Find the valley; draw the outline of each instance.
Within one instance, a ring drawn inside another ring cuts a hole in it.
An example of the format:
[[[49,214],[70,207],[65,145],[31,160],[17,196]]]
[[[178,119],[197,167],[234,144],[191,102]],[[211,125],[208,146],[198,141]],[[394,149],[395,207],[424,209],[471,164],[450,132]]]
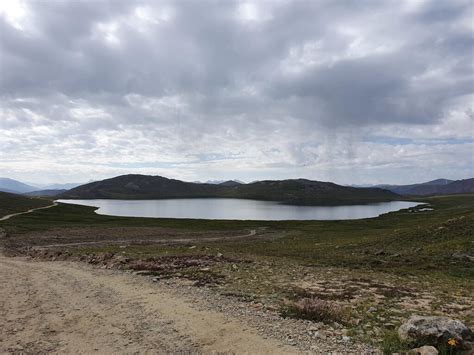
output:
[[[401,349],[408,345],[398,342],[394,330],[412,314],[435,314],[455,317],[471,325],[474,320],[474,276],[472,272],[474,212],[473,195],[420,198],[433,209],[424,212],[420,206],[368,219],[340,221],[250,221],[132,218],[97,215],[92,207],[64,204],[22,215],[0,222],[3,233],[0,243],[5,255],[13,257],[10,262],[22,267],[40,262],[48,269],[48,262],[61,263],[69,270],[77,263],[89,265],[91,272],[97,268],[127,274],[130,279],[139,278],[140,282],[182,292],[200,295],[193,303],[202,298],[214,305],[211,309],[233,319],[243,319],[258,336],[279,341],[282,347],[289,346],[294,352],[315,349],[340,349],[346,351],[357,349]],[[332,315],[317,321],[300,320],[284,316],[286,305],[309,297],[316,297],[345,312],[343,319]],[[285,335],[258,320],[268,318],[280,325]],[[205,349],[193,334],[184,333],[194,339],[194,349]],[[131,346],[139,346],[131,339]],[[226,350],[216,345],[215,350]],[[30,346],[19,341],[22,347]]]

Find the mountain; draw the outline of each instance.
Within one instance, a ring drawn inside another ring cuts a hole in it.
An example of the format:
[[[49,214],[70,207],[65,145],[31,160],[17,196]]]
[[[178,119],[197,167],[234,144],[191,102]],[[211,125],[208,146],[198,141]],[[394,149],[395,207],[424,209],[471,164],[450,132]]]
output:
[[[244,182],[237,180],[208,180],[204,183],[209,184],[225,185],[236,184],[244,184]]]
[[[442,186],[450,183],[454,181],[453,180],[443,179],[438,179],[430,181],[427,182],[414,184],[404,185],[376,185],[375,187],[386,189],[399,194],[411,194],[410,191],[415,189],[421,186]]]
[[[470,193],[474,193],[474,178],[469,179],[453,181],[447,184],[443,185],[428,185],[424,184],[412,188],[407,191],[407,194],[416,195],[442,195],[455,194]]]
[[[227,180],[229,181],[224,181],[220,183],[219,184],[219,185],[224,186],[228,186],[228,187],[232,186],[236,186],[244,184],[243,183],[239,181],[235,180]]]
[[[14,193],[24,193],[33,191],[38,189],[39,188],[29,185],[28,185],[19,181],[8,178],[0,178],[0,191]]]
[[[305,179],[291,179],[287,180],[271,180],[259,181],[234,187],[225,192],[225,197],[241,198],[263,200],[281,201],[289,204],[304,205],[339,205],[365,203],[388,201],[397,199],[398,195],[389,191],[377,188],[356,188],[338,185],[333,183],[327,182],[314,181]]]
[[[159,176],[151,176],[145,175],[132,174],[128,175],[124,175],[113,178],[86,184],[72,189],[59,196],[62,198],[78,198],[93,199],[97,198],[114,199],[143,199],[166,198],[205,197],[209,197],[219,189],[219,185],[200,183],[191,183],[173,179],[169,179]]]
[[[85,183],[67,183],[63,184],[57,184],[43,185],[41,186],[42,190],[68,190],[84,184]]]
[[[208,180],[204,182],[200,182],[198,183],[213,184],[220,184],[226,182],[226,180]]]
[[[28,196],[43,197],[53,197],[59,195],[69,190],[65,189],[48,189],[46,190],[40,190],[29,192],[22,195],[24,195]]]
[[[439,179],[419,184],[403,185],[378,185],[377,187],[383,188],[402,195],[419,195],[417,196],[436,195],[456,194],[465,193],[474,193],[474,179],[472,179],[458,180]]]
[[[62,198],[83,199],[155,199],[178,198],[202,198],[219,197],[253,199],[273,201],[279,201],[290,204],[313,205],[336,205],[366,203],[388,201],[398,199],[398,195],[389,191],[377,188],[356,188],[341,186],[336,184],[302,179],[286,180],[274,180],[260,181],[248,184],[231,183],[223,184],[200,184],[165,178],[160,176],[134,175],[123,175],[117,177],[87,184],[77,187],[58,196]]]

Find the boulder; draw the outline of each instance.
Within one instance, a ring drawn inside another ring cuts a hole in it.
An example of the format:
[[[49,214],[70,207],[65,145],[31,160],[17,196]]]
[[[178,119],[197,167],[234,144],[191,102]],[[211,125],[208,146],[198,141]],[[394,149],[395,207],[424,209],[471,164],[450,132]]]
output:
[[[433,316],[412,316],[410,319],[399,327],[398,331],[399,339],[421,345],[430,345],[440,347],[446,347],[448,343],[448,340],[453,339],[456,341],[456,348],[468,350],[472,348],[474,337],[473,331],[464,324],[458,320],[451,319],[447,317]]]
[[[423,347],[416,348],[409,351],[409,354],[424,355],[438,355],[439,353],[437,349],[435,347],[431,346],[421,346]]]

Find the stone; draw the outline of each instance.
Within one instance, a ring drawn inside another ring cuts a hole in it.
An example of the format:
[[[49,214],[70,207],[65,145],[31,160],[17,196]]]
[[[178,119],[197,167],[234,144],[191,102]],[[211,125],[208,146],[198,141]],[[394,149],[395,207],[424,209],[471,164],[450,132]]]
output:
[[[370,307],[367,312],[372,313],[377,311],[378,310],[374,307]]]
[[[266,308],[268,311],[275,312],[279,310],[279,308],[277,306],[273,305],[267,305]]]
[[[415,348],[409,351],[409,354],[426,355],[435,355],[439,354],[438,350],[435,347],[431,346],[421,346],[423,347]]]
[[[361,321],[361,319],[357,318],[352,319],[350,320],[350,324],[356,326],[360,325]]]
[[[322,331],[316,331],[313,335],[314,338],[321,339],[326,339],[327,337],[326,333]]]
[[[133,274],[140,276],[146,276],[151,274],[152,273],[148,270],[136,270],[138,271],[134,271]]]
[[[452,257],[457,259],[469,261],[474,262],[474,256],[470,255],[466,253],[458,252],[456,252],[452,254]]]
[[[446,317],[436,316],[413,316],[399,327],[398,332],[400,339],[410,342],[415,342],[419,344],[447,347],[448,340],[453,339],[455,340],[457,349],[471,349],[474,338],[473,331],[460,321]]]

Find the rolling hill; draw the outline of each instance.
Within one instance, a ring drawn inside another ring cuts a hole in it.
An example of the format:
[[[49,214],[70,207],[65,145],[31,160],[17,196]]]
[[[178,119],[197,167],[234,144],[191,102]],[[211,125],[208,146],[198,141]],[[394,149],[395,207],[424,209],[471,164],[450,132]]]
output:
[[[307,180],[303,179],[285,180],[274,180],[260,181],[248,184],[233,183],[223,184],[200,184],[165,178],[160,176],[134,175],[123,175],[117,177],[87,184],[77,187],[59,195],[59,198],[82,199],[155,199],[178,198],[202,198],[219,197],[253,199],[273,201],[280,201],[287,204],[310,205],[331,205],[354,204],[388,201],[399,199],[399,195],[389,191],[377,188],[357,188],[341,186],[333,183]]]
[[[474,193],[474,178],[461,180],[455,180],[439,179],[419,184],[403,185],[378,185],[378,187],[389,190],[395,193],[403,195],[416,195],[420,196],[437,195],[459,194],[464,193]]]

